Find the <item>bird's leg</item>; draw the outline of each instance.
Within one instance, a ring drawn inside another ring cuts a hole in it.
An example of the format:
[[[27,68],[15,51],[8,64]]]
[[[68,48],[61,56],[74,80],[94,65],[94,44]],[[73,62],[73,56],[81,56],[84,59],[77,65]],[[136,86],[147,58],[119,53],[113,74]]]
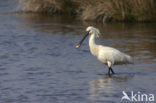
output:
[[[111,76],[110,70],[111,72],[111,70],[112,69],[108,68],[108,75]]]
[[[110,69],[112,73],[112,74],[116,74],[115,73],[111,67],[110,68]]]
[[[110,76],[111,75],[110,72],[112,71],[111,68],[111,62],[109,61],[107,61],[108,71],[108,75]]]

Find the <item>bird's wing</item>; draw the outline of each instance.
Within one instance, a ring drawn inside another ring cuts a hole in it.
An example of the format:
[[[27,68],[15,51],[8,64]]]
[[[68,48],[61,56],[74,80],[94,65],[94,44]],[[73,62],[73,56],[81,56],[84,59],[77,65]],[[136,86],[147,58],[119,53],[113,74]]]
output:
[[[124,53],[123,53],[118,50],[114,48],[109,47],[105,47],[101,46],[99,50],[101,50],[99,52],[99,56],[97,56],[101,59],[100,60],[106,61],[104,62],[109,61],[113,62],[112,63],[112,64],[122,62],[124,59]]]

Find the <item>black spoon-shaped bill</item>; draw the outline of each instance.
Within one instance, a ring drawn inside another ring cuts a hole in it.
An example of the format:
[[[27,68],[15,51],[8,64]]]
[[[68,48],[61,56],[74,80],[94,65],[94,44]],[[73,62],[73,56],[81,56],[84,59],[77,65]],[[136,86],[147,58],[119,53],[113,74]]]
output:
[[[86,34],[82,39],[76,46],[75,48],[79,48],[83,42],[89,34],[89,32],[86,33]]]

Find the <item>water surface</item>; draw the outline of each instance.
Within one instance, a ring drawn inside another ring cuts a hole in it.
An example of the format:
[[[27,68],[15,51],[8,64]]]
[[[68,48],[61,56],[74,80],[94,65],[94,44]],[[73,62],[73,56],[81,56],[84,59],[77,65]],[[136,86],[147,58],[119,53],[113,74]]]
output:
[[[120,103],[122,96],[122,91],[126,91],[129,95],[131,91],[145,93],[151,93],[156,95],[156,34],[156,23],[125,23],[127,24],[119,23],[111,23],[107,24],[93,23],[77,21],[67,17],[42,15],[30,13],[29,14],[21,13],[13,13],[13,3],[11,2],[3,0],[0,4],[0,44],[0,103],[107,103]],[[98,61],[95,57],[90,54],[88,43],[88,40],[85,41],[80,49],[75,49],[75,46],[83,36],[85,32],[85,28],[90,25],[92,25],[100,29],[101,35],[97,42],[99,44],[110,46],[118,49],[130,55],[134,58],[135,64],[115,66],[113,68],[116,74],[110,78],[107,75],[107,67]]]

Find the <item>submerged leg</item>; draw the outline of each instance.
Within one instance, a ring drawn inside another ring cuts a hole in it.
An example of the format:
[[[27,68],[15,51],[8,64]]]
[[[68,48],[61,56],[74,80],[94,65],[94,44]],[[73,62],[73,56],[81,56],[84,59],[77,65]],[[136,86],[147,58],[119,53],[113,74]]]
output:
[[[115,73],[111,67],[110,68],[110,69],[112,73],[112,74],[116,74]]]
[[[110,72],[111,70],[112,69],[108,68],[108,73],[109,77],[111,74]]]

